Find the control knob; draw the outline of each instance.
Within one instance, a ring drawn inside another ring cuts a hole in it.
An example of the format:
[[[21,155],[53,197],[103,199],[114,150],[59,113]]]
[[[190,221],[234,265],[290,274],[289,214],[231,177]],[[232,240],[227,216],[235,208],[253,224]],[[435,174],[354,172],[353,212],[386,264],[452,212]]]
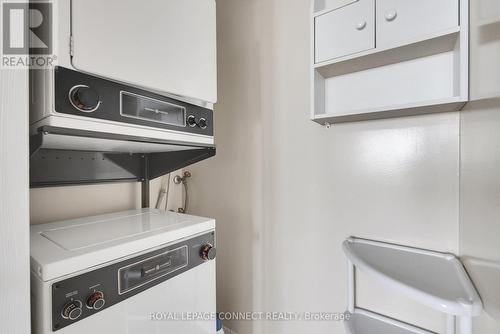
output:
[[[187,124],[191,127],[195,127],[196,125],[196,120],[195,116],[191,115],[187,117]]]
[[[202,129],[206,129],[208,125],[208,121],[204,118],[200,118],[200,119],[198,123],[199,127]]]
[[[214,260],[216,256],[216,248],[210,244],[205,244],[207,245],[202,246],[201,252],[201,256],[204,261]]]
[[[99,95],[96,91],[87,86],[83,85],[74,86],[70,91],[69,96],[70,101],[73,106],[80,111],[85,112],[93,112],[98,109],[101,103]]]
[[[96,291],[88,296],[86,303],[88,308],[92,309],[97,310],[101,309],[105,304],[104,294],[100,291]]]
[[[73,300],[65,305],[62,310],[61,314],[64,319],[75,320],[76,320],[81,316],[82,312],[82,302],[78,300]]]

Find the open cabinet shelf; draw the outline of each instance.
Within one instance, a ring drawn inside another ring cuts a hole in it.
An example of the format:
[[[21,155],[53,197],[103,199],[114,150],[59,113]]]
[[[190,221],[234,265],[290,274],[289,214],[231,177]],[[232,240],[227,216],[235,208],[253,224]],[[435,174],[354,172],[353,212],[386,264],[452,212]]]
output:
[[[479,315],[482,310],[482,302],[462,264],[454,255],[389,244],[375,241],[353,238],[348,238],[342,246],[349,261],[358,269],[377,278],[385,284],[406,294],[411,298],[425,305],[447,314],[470,317]]]
[[[404,323],[394,319],[390,318],[365,310],[357,308],[351,316],[349,320],[345,322],[347,334],[435,334],[435,333]]]
[[[37,133],[30,135],[30,187],[39,187],[86,184],[107,182],[132,181],[143,182],[146,187],[150,180],[195,163],[214,156],[216,151],[214,145],[199,145],[127,135],[122,135],[55,127],[45,126],[38,129]]]
[[[429,12],[435,3],[429,0],[415,2],[379,0],[315,0],[313,5],[311,31],[311,54],[312,120],[323,125],[347,122],[461,110],[469,98],[468,0],[443,0],[443,6],[419,22],[415,17],[422,11]]]

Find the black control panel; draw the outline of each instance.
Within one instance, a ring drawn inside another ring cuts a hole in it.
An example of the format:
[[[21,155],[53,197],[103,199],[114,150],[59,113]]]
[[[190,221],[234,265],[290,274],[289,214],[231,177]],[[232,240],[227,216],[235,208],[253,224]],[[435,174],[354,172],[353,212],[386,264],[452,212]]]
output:
[[[55,111],[59,113],[139,125],[203,135],[213,136],[213,110],[170,98],[141,89],[72,70],[60,66],[55,68]]]
[[[166,281],[189,270],[215,258],[215,244],[214,231],[179,243],[172,244],[160,249],[144,254],[64,280],[52,284],[52,330],[56,331],[103,310],[128,298],[159,284],[169,284]]]

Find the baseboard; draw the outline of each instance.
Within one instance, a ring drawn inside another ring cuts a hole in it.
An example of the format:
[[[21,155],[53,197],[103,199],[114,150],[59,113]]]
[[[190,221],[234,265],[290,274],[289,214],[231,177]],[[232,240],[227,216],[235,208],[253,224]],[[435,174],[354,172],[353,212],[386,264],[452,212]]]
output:
[[[224,329],[224,333],[227,334],[239,334],[236,332],[231,330],[226,327],[222,328]]]

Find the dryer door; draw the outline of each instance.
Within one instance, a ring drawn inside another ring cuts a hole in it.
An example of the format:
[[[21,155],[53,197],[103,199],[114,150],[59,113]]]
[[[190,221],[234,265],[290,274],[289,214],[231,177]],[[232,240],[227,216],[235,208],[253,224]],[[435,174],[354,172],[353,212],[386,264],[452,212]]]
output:
[[[145,88],[150,90],[187,97],[206,102],[216,103],[216,9],[215,0],[148,0],[144,1],[130,0],[72,0],[73,66],[78,70]]]

